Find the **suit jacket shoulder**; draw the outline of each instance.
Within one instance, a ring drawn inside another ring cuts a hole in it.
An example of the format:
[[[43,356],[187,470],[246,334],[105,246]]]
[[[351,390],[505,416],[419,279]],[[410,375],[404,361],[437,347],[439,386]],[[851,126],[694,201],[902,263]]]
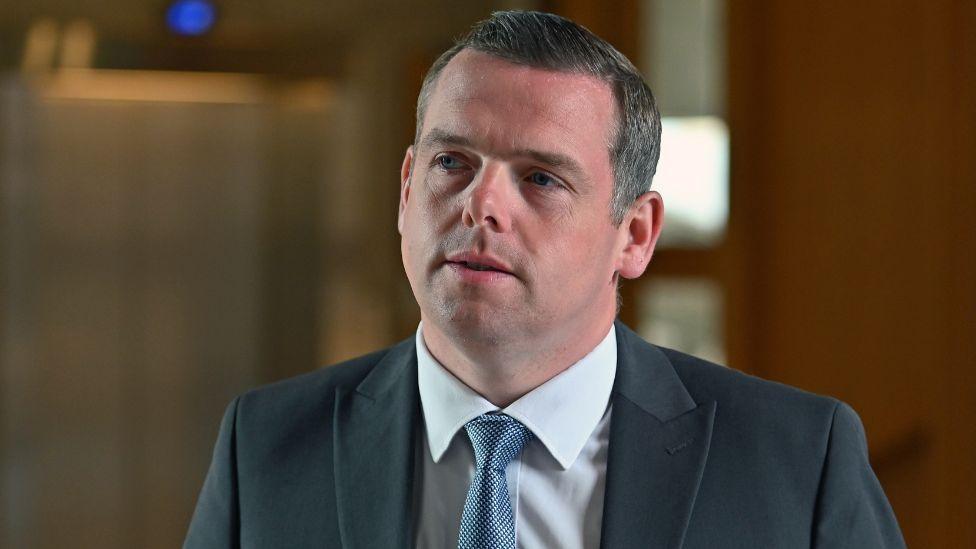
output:
[[[338,416],[349,417],[347,408],[366,403],[396,387],[405,393],[403,409],[411,409],[409,383],[398,383],[411,373],[409,357],[414,356],[412,339],[386,349],[248,391],[231,401],[223,418],[210,467],[193,516],[184,546],[194,548],[273,547],[338,547],[343,536],[351,540],[362,530],[356,517],[367,513],[350,511],[358,500],[341,508],[340,501],[349,502],[349,494],[362,492],[368,502],[366,486],[370,478],[382,475],[354,472],[357,465],[396,470],[396,459],[380,461],[394,455],[402,469],[411,467],[403,439],[409,435],[406,429],[398,439],[387,432],[371,431],[368,422],[355,422],[360,417],[383,417],[382,413],[367,409],[352,414],[355,425],[345,430]],[[375,526],[383,521],[376,519],[367,531],[402,536],[401,523],[384,529]],[[367,543],[363,546],[393,546],[389,542],[378,545]],[[382,445],[388,441],[391,451],[382,451]],[[349,440],[361,435],[365,441]]]
[[[322,422],[323,418],[331,417],[336,391],[353,391],[366,379],[378,363],[391,352],[395,352],[402,344],[387,348],[306,373],[249,390],[238,397],[237,412],[240,419],[239,424],[251,426],[266,435],[284,428],[303,428],[305,421]]]
[[[795,433],[803,439],[797,441],[805,444],[826,434],[835,411],[843,403],[832,397],[815,394],[795,387],[757,377],[674,350],[658,347],[667,358],[693,399],[699,403],[713,401],[717,403],[716,418],[744,423],[753,431],[768,435],[773,432],[784,433],[806,429],[806,433]],[[777,437],[778,443],[788,443],[794,438]]]
[[[605,547],[629,546],[647,539],[661,540],[666,547],[904,547],[899,530],[883,492],[869,464],[863,428],[854,410],[840,401],[755,377],[647,342],[618,323],[618,378],[613,404],[604,529]]]

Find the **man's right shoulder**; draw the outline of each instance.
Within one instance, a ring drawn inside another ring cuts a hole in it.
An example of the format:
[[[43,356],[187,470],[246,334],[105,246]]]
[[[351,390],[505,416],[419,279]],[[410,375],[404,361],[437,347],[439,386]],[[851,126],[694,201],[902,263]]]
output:
[[[411,352],[415,343],[412,337],[393,346],[306,373],[252,389],[240,395],[231,406],[236,407],[238,419],[255,419],[254,415],[260,416],[260,422],[291,421],[303,417],[322,417],[322,413],[331,414],[337,392],[353,392],[386,357]]]

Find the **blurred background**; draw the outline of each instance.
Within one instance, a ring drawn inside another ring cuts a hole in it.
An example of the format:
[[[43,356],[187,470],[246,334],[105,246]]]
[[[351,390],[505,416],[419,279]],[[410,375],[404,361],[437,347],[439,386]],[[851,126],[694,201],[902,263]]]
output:
[[[395,222],[400,161],[413,136],[415,97],[427,65],[472,23],[501,8],[543,9],[571,17],[611,41],[645,72],[665,115],[662,160],[654,185],[664,196],[667,212],[663,242],[646,276],[625,285],[622,319],[653,341],[720,361],[736,369],[842,398],[861,412],[875,465],[911,547],[976,547],[976,213],[976,4],[965,0],[827,1],[721,0],[525,1],[261,0],[0,0],[0,547],[170,548],[180,544],[201,485],[223,407],[239,392],[393,343],[414,331],[419,315],[402,271]]]

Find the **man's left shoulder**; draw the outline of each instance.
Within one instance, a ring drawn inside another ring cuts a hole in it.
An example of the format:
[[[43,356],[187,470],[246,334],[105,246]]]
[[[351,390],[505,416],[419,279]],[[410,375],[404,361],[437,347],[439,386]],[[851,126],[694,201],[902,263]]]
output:
[[[693,400],[699,405],[713,405],[715,410],[710,449],[715,456],[734,456],[733,463],[725,462],[725,466],[735,471],[734,476],[746,486],[768,486],[781,495],[787,491],[802,499],[817,493],[831,447],[837,452],[836,466],[851,470],[868,471],[866,438],[860,420],[851,407],[836,398],[820,395],[781,383],[760,378],[677,351],[658,347],[666,357]]]
[[[782,383],[761,378],[678,351],[662,347],[656,347],[666,356],[692,398],[699,403],[715,401],[718,408],[726,413],[747,413],[753,416],[759,414],[772,420],[781,417],[793,422],[804,418],[818,423],[829,422],[839,407],[850,408],[836,398],[817,394]]]
[[[807,545],[806,535],[810,535],[814,546],[877,547],[904,547],[904,542],[890,506],[869,462],[867,440],[860,418],[849,405],[835,398],[819,395],[780,383],[759,378],[676,351],[658,347],[668,360],[694,401],[700,405],[714,403],[714,425],[710,441],[709,466],[702,481],[701,500],[715,503],[714,508],[733,504],[768,516],[771,527],[763,533],[769,538],[758,546],[792,546],[788,539]]]

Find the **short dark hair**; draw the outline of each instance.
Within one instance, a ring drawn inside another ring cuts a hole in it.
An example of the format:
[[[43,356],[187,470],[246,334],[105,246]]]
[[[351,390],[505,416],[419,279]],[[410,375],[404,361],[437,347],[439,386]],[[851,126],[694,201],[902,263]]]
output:
[[[614,178],[614,188],[611,203],[611,218],[616,225],[620,223],[634,200],[650,189],[660,153],[661,121],[654,97],[640,73],[628,59],[608,43],[585,28],[565,18],[553,14],[531,11],[499,11],[477,24],[434,62],[425,76],[418,99],[415,143],[419,142],[425,113],[439,75],[454,56],[464,49],[479,51],[514,63],[542,69],[590,75],[607,83],[611,88],[617,104],[618,119],[609,149]]]

